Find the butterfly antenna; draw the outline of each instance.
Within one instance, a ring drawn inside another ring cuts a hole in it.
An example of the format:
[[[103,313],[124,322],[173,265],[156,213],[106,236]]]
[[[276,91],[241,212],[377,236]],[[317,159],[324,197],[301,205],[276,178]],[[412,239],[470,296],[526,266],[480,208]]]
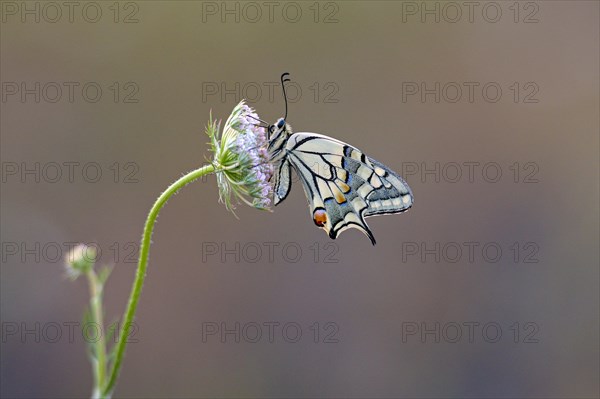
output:
[[[269,124],[265,121],[259,118],[254,117],[251,115],[246,115],[249,117],[255,120],[268,125]]]
[[[289,77],[288,79],[289,73],[286,72],[281,75],[281,82],[283,93],[285,104],[285,113],[284,120],[288,121],[287,120],[288,110],[288,102],[285,87],[285,82],[286,82],[290,81]]]

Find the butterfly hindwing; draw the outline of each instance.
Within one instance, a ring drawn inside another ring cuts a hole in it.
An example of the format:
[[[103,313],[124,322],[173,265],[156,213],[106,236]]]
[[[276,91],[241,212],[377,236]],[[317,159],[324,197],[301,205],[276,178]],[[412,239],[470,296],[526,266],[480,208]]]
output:
[[[312,218],[316,225],[323,228],[333,240],[343,231],[349,228],[357,228],[367,235],[375,245],[375,238],[363,218],[376,215],[403,212],[412,206],[413,198],[410,189],[400,176],[382,164],[366,156],[362,152],[350,145],[329,137],[312,133],[296,133],[289,137],[285,149],[286,155],[276,174],[275,204],[279,203],[287,196],[291,182],[289,168],[293,167],[302,182],[309,204]]]

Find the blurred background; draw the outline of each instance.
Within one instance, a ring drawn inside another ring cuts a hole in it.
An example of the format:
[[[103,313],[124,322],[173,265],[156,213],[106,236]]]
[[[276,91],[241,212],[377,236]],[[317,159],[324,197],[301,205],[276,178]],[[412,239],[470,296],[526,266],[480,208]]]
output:
[[[358,230],[349,230],[333,241],[313,225],[300,184],[272,214],[238,206],[238,220],[219,203],[214,175],[186,187],[163,209],[155,230],[147,278],[136,319],[135,342],[129,344],[115,398],[266,397],[559,397],[598,398],[599,348],[599,4],[595,2],[364,2],[221,2],[167,1],[43,3],[1,2],[1,147],[2,169],[1,202],[1,396],[8,398],[76,398],[90,396],[92,376],[81,331],[81,315],[89,297],[86,280],[66,280],[62,259],[72,242],[94,243],[101,251],[101,263],[116,265],[105,292],[106,320],[117,320],[123,312],[135,271],[136,252],[145,218],[155,198],[176,178],[204,163],[208,154],[204,129],[210,113],[224,119],[239,100],[246,97],[262,118],[272,122],[285,113],[278,76],[291,72],[289,121],[295,131],[320,132],[350,143],[403,175],[415,193],[415,206],[406,214],[367,219],[378,242],[375,248]]]

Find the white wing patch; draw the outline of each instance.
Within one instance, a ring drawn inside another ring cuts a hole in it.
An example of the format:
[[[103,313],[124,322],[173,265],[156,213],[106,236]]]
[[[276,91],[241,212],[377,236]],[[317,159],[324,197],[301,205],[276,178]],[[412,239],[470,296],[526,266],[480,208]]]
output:
[[[413,205],[413,196],[409,187],[403,179],[384,165],[366,156],[359,150],[345,143],[323,135],[311,133],[296,133],[289,137],[285,149],[286,155],[276,174],[275,191],[275,205],[287,197],[291,183],[289,167],[294,167],[303,185],[314,223],[325,230],[333,240],[342,232],[349,228],[357,228],[367,235],[374,245],[375,239],[364,218],[370,216],[403,212]]]

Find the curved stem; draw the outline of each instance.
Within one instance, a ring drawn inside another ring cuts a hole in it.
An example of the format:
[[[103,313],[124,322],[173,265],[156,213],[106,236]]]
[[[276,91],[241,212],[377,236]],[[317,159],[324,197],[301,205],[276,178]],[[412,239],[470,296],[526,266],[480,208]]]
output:
[[[108,382],[103,390],[104,396],[110,397],[114,388],[121,366],[127,342],[128,333],[133,322],[144,281],[148,262],[151,237],[156,219],[160,211],[169,198],[173,196],[177,191],[193,181],[209,173],[214,172],[214,165],[206,165],[188,173],[173,183],[161,194],[152,207],[148,215],[144,228],[140,250],[136,274],[129,300],[124,316],[122,326],[117,344],[115,357]]]

